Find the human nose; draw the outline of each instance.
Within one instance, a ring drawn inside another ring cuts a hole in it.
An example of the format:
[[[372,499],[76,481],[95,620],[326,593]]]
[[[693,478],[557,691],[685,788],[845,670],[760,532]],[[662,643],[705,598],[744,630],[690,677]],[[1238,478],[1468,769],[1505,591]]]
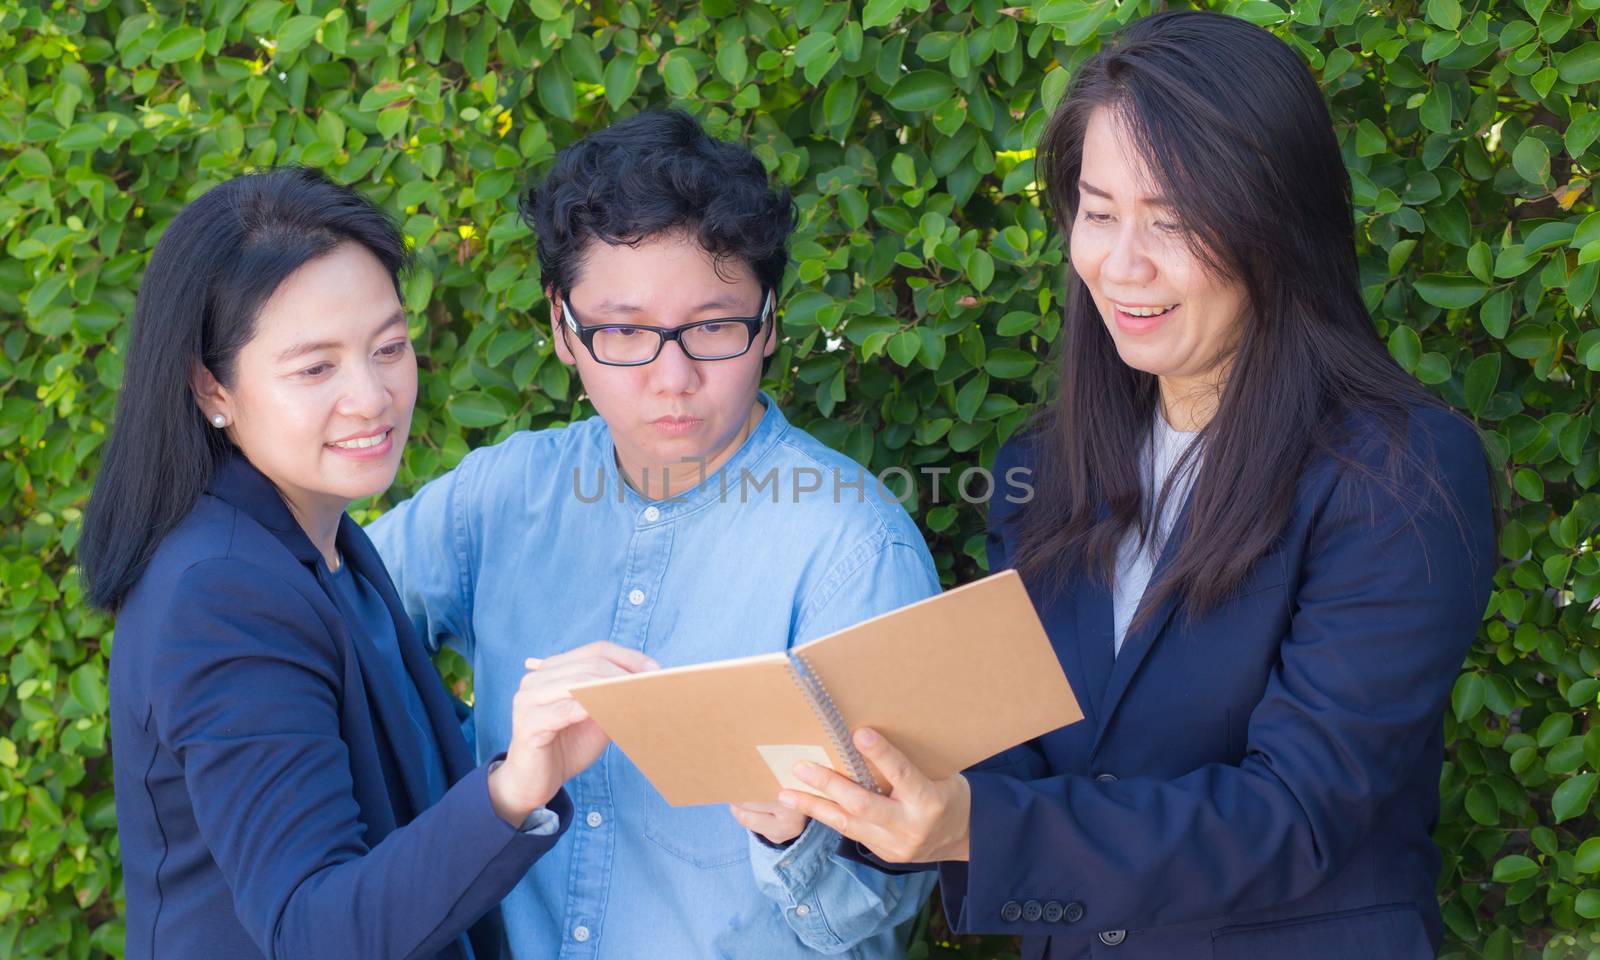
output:
[[[680,394],[691,392],[699,383],[699,374],[697,363],[683,352],[680,341],[663,343],[660,353],[648,366],[652,384],[659,393]]]
[[[389,403],[389,392],[380,371],[371,363],[359,365],[353,369],[340,396],[338,412],[349,417],[369,420],[375,419],[385,412]]]
[[[1155,275],[1154,263],[1145,248],[1142,232],[1136,224],[1126,223],[1119,226],[1100,268],[1102,282],[1113,287],[1121,288],[1134,287],[1152,282]]]

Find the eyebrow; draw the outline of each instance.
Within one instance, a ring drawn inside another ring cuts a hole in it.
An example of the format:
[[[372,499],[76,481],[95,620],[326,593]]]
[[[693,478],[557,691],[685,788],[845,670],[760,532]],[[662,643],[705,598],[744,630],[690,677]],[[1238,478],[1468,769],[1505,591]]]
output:
[[[301,341],[281,352],[276,359],[276,363],[286,363],[304,355],[322,350],[336,349],[343,345],[338,341]],[[404,324],[406,318],[403,310],[397,310],[388,317],[375,329],[374,334],[379,334],[398,324]]]
[[[706,301],[693,308],[690,312],[697,313],[716,309],[731,310],[738,310],[743,308],[743,300],[738,294],[730,293]],[[646,308],[635,302],[604,299],[593,309],[592,313],[625,314],[636,314],[646,312]],[[764,297],[761,306],[766,306]]]
[[[1080,179],[1078,185],[1081,191],[1102,199],[1111,200],[1115,199],[1109,193],[1091,184],[1085,180]],[[1141,201],[1148,205],[1172,208],[1176,206],[1170,199],[1160,196],[1144,197]]]

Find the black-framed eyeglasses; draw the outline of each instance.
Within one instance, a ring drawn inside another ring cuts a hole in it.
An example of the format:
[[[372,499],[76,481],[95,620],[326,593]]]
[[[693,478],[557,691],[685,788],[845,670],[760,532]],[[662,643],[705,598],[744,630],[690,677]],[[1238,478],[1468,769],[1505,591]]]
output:
[[[667,342],[676,341],[686,356],[695,360],[706,361],[730,359],[745,355],[775,311],[775,297],[771,289],[763,289],[762,311],[758,316],[718,318],[694,322],[670,329],[635,324],[608,324],[586,325],[580,322],[564,293],[559,295],[564,326],[577,336],[596,361],[604,365],[621,366],[645,365],[655,360]]]

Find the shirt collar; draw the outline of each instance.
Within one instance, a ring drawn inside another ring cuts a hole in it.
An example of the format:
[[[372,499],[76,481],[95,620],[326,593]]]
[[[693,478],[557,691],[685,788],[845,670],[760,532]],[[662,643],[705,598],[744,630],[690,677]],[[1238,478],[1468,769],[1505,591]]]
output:
[[[789,428],[788,422],[771,396],[763,390],[757,394],[765,409],[756,426],[718,470],[710,472],[699,484],[675,497],[664,499],[647,499],[622,481],[616,455],[615,443],[608,426],[604,432],[603,453],[608,476],[608,484],[616,484],[623,492],[622,505],[626,511],[636,516],[654,506],[656,520],[684,515],[723,499],[724,477],[728,488],[733,489],[741,470],[756,466],[778,442]]]

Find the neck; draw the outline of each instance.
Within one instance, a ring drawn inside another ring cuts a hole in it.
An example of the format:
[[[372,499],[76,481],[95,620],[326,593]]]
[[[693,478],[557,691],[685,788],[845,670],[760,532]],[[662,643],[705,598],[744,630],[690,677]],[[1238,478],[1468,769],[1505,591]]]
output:
[[[338,526],[350,502],[334,500],[317,502],[312,498],[295,498],[280,490],[280,495],[303,531],[322,557],[330,570],[339,568],[339,561],[336,545]]]
[[[698,459],[664,465],[631,463],[618,446],[616,453],[619,471],[627,485],[647,500],[662,500],[675,498],[698,486],[723,466],[753,432],[765,409],[758,397],[752,403],[751,410],[738,431],[718,452],[702,461]]]
[[[1214,375],[1182,378],[1159,377],[1159,413],[1175,431],[1191,433],[1201,431],[1213,418],[1219,409],[1226,371]]]

